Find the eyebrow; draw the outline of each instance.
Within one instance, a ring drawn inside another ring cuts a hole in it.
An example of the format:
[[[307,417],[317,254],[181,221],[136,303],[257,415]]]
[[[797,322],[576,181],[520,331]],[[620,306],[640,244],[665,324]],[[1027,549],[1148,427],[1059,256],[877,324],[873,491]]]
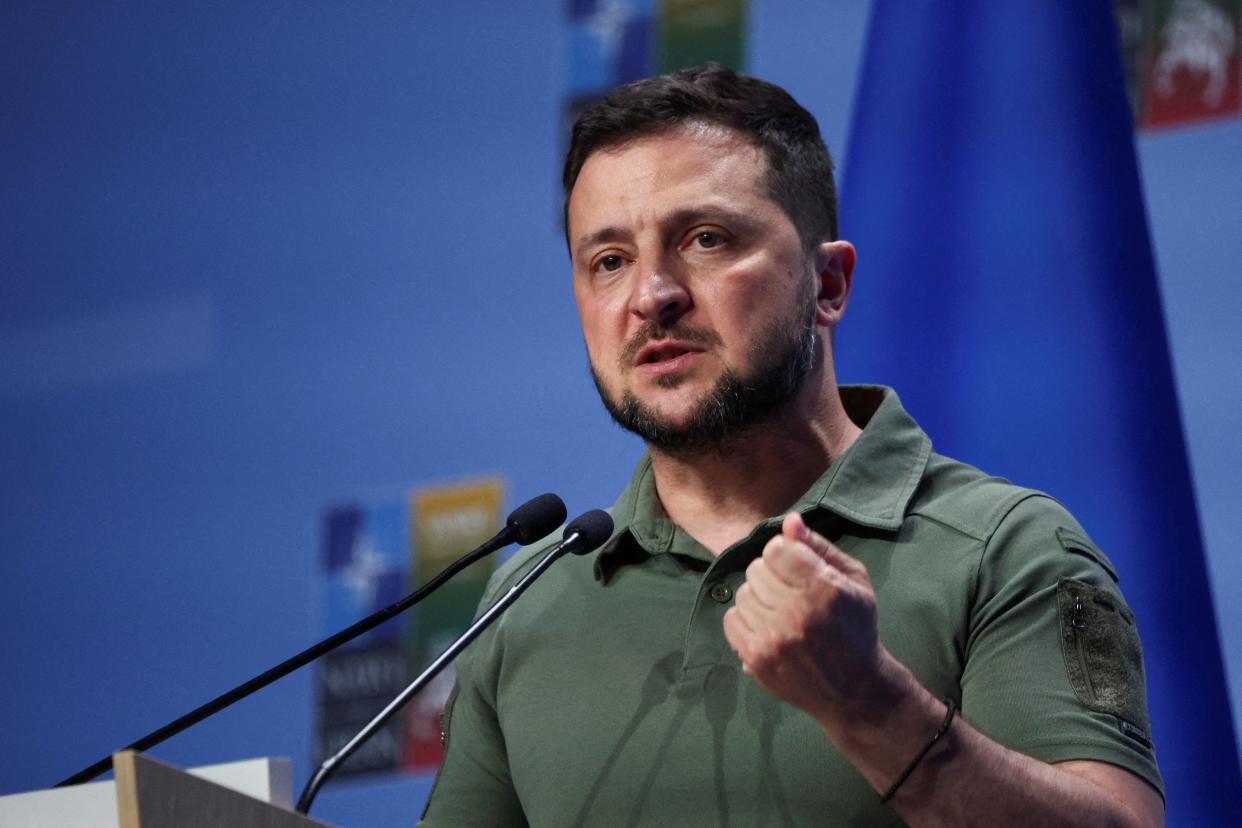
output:
[[[602,228],[588,235],[581,237],[574,252],[575,258],[581,259],[588,248],[604,243],[608,243],[625,239],[628,234],[621,227],[609,227]]]
[[[704,221],[720,221],[745,228],[750,228],[754,222],[744,214],[722,205],[705,205],[679,209],[661,219],[660,223],[664,228],[679,227]],[[582,258],[586,250],[594,245],[626,240],[631,234],[620,226],[607,226],[579,238],[575,251],[576,258]]]

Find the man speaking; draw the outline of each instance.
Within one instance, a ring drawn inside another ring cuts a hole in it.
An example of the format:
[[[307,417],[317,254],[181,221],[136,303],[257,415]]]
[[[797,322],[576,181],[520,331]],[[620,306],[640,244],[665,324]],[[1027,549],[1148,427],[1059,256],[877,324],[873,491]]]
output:
[[[566,226],[576,299],[593,376],[612,418],[644,440],[649,450],[611,511],[617,531],[595,556],[562,561],[465,653],[445,719],[445,758],[423,818],[427,826],[711,825],[1161,825],[1162,791],[1148,725],[1139,640],[1110,562],[1059,503],[939,455],[890,388],[837,386],[833,339],[849,298],[856,250],[838,237],[832,165],[814,118],[779,87],[711,65],[615,89],[578,119],[565,166]],[[539,558],[533,547],[498,571],[484,600],[487,604]],[[930,307],[924,337],[934,346],[937,320]]]

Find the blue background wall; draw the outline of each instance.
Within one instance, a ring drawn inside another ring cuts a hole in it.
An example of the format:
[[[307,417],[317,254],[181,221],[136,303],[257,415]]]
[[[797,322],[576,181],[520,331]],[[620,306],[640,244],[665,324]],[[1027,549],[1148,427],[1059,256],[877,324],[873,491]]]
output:
[[[381,487],[498,472],[511,482],[512,503],[549,488],[562,493],[572,512],[612,502],[641,447],[607,423],[588,379],[557,222],[558,125],[564,74],[560,1],[500,4],[473,0],[431,9],[412,3],[220,3],[198,8],[149,3],[72,3],[0,10],[0,666],[0,794],[45,786],[309,643],[321,509],[338,498]],[[1238,262],[1242,260],[1242,120],[1140,136],[1138,146],[1235,710],[1242,699],[1242,606],[1226,598],[1242,581],[1236,546],[1242,523],[1231,501],[1242,488],[1242,335]],[[836,155],[843,159],[868,3],[755,0],[750,29],[750,71],[784,85],[815,112]],[[310,675],[297,674],[153,752],[182,766],[264,754],[291,755],[298,784],[309,774]],[[346,825],[409,825],[420,808],[427,780],[396,779],[328,788],[315,814]],[[852,347],[883,347],[854,331]]]

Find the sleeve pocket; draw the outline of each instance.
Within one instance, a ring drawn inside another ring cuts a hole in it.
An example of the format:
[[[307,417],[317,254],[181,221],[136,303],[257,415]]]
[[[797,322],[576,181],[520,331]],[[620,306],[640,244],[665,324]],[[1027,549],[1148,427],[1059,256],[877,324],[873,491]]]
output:
[[[1058,582],[1057,595],[1062,649],[1069,680],[1079,701],[1090,709],[1116,717],[1119,730],[1126,735],[1150,747],[1151,742],[1145,695],[1141,647],[1133,614],[1118,595],[1083,581],[1063,577]]]

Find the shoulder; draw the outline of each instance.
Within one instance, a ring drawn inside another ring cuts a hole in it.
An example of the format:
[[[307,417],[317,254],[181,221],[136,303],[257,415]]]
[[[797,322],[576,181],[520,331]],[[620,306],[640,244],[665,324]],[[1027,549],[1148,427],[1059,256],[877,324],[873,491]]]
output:
[[[970,465],[933,453],[929,459],[920,484],[911,501],[908,513],[937,521],[979,541],[987,541],[1008,513],[1021,502],[1034,498],[1050,498],[1035,490],[1017,486],[1002,478],[990,475]]]
[[[976,541],[994,557],[1001,557],[1013,563],[1046,556],[1089,565],[1090,569],[1101,569],[1115,582],[1118,576],[1112,563],[1068,510],[1052,496],[1041,491],[1016,485],[1002,478],[990,475],[970,465],[933,453],[907,513],[936,521]]]

